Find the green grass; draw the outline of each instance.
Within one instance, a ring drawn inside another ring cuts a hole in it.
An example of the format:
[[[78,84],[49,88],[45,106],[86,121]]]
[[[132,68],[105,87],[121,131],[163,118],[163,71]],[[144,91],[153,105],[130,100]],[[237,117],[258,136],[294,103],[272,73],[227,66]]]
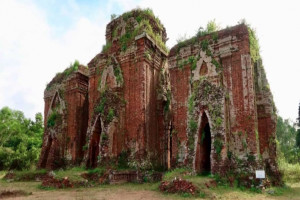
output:
[[[95,174],[95,173],[100,175],[100,176],[104,174],[106,170],[104,167],[99,167],[92,169],[88,169],[87,172],[89,174]]]
[[[281,159],[279,161],[279,167],[282,172],[283,170],[283,180],[286,182],[295,183],[300,182],[300,165],[299,163],[295,164],[291,164]]]
[[[195,197],[188,194],[167,194],[158,192],[160,183],[145,183],[141,184],[135,183],[128,183],[113,185],[102,185],[91,188],[86,188],[83,192],[94,192],[105,191],[116,192],[120,190],[133,191],[137,192],[148,191],[156,192],[158,194],[163,198],[178,199],[202,199],[200,198],[210,199],[214,197],[216,199],[286,199],[300,199],[300,181],[296,182],[298,175],[292,173],[299,173],[298,170],[299,165],[292,165],[284,163],[286,164],[280,166],[281,168],[285,167],[285,180],[289,177],[295,177],[290,179],[286,186],[282,187],[275,187],[267,188],[264,193],[259,193],[255,190],[253,190],[225,185],[218,186],[214,188],[206,188],[205,183],[214,179],[214,175],[208,175],[194,176],[190,174],[191,170],[186,168],[177,168],[169,171],[164,174],[163,179],[165,181],[170,181],[175,178],[181,178],[191,182],[200,189],[201,193]],[[21,189],[35,192],[43,190],[46,192],[56,192],[59,190],[52,188],[45,188],[39,185],[41,184],[34,181],[35,182],[8,182],[3,179],[0,182],[0,189]],[[87,173],[92,174],[96,173],[100,174],[104,172],[104,168],[87,169],[79,167],[75,167],[70,169],[54,171],[55,175],[55,178],[62,178],[67,177],[73,181],[79,181],[84,180],[80,175],[83,173]],[[28,170],[24,171],[15,171],[17,177],[23,177],[23,176],[41,173],[46,173],[46,170]],[[62,190],[66,192],[66,193],[75,191],[75,189],[70,188]],[[6,171],[0,171],[0,178],[6,174]]]
[[[164,174],[163,179],[165,181],[169,181],[174,180],[175,176],[177,178],[186,178],[188,173],[192,172],[189,169],[185,168],[176,168],[174,169],[169,171]]]
[[[14,171],[12,172],[16,175],[15,176],[14,180],[19,181],[21,181],[25,179],[35,180],[35,177],[38,175],[43,175],[47,173],[47,171],[43,169],[39,170],[28,170],[18,171]],[[3,177],[5,176],[4,174]]]
[[[220,185],[214,188],[206,188],[205,183],[210,181],[214,179],[212,175],[202,175],[194,176],[189,174],[190,170],[185,168],[176,168],[176,169],[166,172],[163,178],[164,181],[170,181],[175,178],[181,178],[191,182],[200,189],[201,193],[198,198],[206,198],[211,199],[214,195],[218,199],[268,199],[272,196],[283,198],[292,199],[296,197],[300,197],[300,185],[299,181],[295,186],[295,183],[289,183],[285,186],[281,187],[275,187],[267,188],[263,194],[260,190],[255,188],[251,189],[247,189],[243,187],[231,187],[228,185]],[[177,195],[175,194],[171,194],[168,196],[176,197],[176,199],[195,198],[190,195],[186,194]],[[298,169],[294,166],[287,170],[292,171]],[[300,176],[295,175],[296,178]],[[293,179],[294,182],[297,179]]]
[[[84,168],[78,167],[74,167],[66,170],[60,170],[54,171],[55,175],[55,178],[59,179],[63,178],[68,177],[69,180],[74,181],[82,181],[86,180],[82,177],[81,178],[81,174],[86,173],[89,171]]]
[[[125,191],[137,193],[145,191],[150,191],[155,193],[163,199],[203,199],[201,198],[210,199],[263,199],[261,200],[270,199],[299,199],[300,195],[300,183],[294,184],[288,184],[288,186],[282,187],[274,187],[267,189],[265,193],[257,193],[246,189],[226,186],[219,186],[215,188],[211,188],[207,189],[204,185],[205,182],[212,180],[212,176],[191,176],[185,173],[190,171],[189,170],[180,168],[182,169],[175,169],[166,173],[163,180],[171,180],[175,177],[180,177],[192,182],[195,185],[200,188],[201,192],[196,198],[188,194],[170,194],[160,193],[158,188],[160,183],[146,183],[142,184],[134,183],[128,183],[113,185],[101,185],[90,188],[80,189],[82,188],[73,189],[71,188],[60,190],[53,188],[47,188],[41,187],[39,182],[8,182],[4,180],[0,180],[0,188],[4,190],[13,190],[20,189],[26,191],[33,192],[33,195],[43,190],[43,194],[48,197],[59,196],[63,193],[66,195],[70,195],[76,192],[94,195],[95,197],[95,193],[107,194],[113,192]],[[77,173],[81,172],[98,173],[101,169],[86,170],[82,168],[71,168],[73,169],[55,171],[61,173],[62,177],[71,173]],[[267,193],[271,190],[271,194]],[[1,172],[2,174],[6,172]]]
[[[6,175],[7,171],[0,171],[0,179],[1,179]]]

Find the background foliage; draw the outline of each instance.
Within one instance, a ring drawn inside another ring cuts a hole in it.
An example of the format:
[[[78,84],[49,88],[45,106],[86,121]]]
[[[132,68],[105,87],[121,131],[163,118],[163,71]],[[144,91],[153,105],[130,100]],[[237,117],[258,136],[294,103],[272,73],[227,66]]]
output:
[[[0,111],[0,170],[9,169],[28,169],[35,166],[38,160],[40,153],[42,143],[43,127],[43,118],[41,113],[37,113],[35,116],[35,121],[25,118],[23,112],[17,110],[13,110],[7,107],[3,107]]]
[[[297,132],[299,132],[299,130],[297,131],[294,125],[288,120],[284,120],[280,117],[278,117],[277,124],[277,128],[276,132],[278,148],[279,152],[279,156],[289,163],[293,164],[294,163],[300,162],[300,146],[297,145],[296,140],[297,136]]]

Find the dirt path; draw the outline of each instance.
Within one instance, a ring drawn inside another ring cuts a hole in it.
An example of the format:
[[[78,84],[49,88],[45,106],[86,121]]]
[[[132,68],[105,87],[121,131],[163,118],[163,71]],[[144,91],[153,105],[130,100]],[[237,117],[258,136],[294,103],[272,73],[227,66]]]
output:
[[[0,191],[7,190],[11,191],[16,190],[22,190],[31,194],[27,196],[12,197],[8,199],[28,200],[26,199],[35,200],[82,200],[91,200],[95,199],[100,200],[144,200],[148,199],[153,200],[169,200],[174,198],[162,194],[156,191],[150,191],[152,185],[136,185],[132,184],[118,185],[110,186],[112,185],[90,188],[67,189],[55,190],[44,190],[37,188],[40,183],[36,182],[15,182],[9,183],[2,181],[0,184]],[[147,190],[143,189],[148,186]]]
[[[15,182],[9,183],[5,181],[0,181],[0,191],[7,190],[22,190],[31,194],[27,196],[13,197],[5,199],[44,200],[113,200],[159,200],[182,199],[193,199],[191,198],[185,198],[173,195],[166,195],[154,190],[159,186],[156,184],[134,184],[112,185],[106,185],[97,187],[89,188],[67,189],[47,190],[43,190],[37,187],[41,184],[38,182]],[[287,200],[285,199],[294,200],[300,200],[300,183],[291,186],[289,190],[284,191],[284,194],[277,196],[272,196],[265,194],[260,194],[225,188],[226,189],[217,188],[210,190],[211,196],[204,199],[221,199],[227,200],[231,199],[240,200]]]
[[[91,200],[95,199],[100,200],[121,200],[119,199],[126,200],[142,200],[151,199],[156,200],[165,199],[169,199],[171,198],[166,198],[152,191],[127,191],[124,189],[119,189],[111,191],[110,189],[95,191],[97,190],[90,191],[92,190],[87,190],[82,189],[81,191],[75,190],[77,191],[69,190],[55,191],[51,191],[33,192],[32,195],[25,197],[16,197],[13,199],[20,199],[18,200],[25,199],[48,200],[52,199],[59,200],[84,200],[88,199]]]

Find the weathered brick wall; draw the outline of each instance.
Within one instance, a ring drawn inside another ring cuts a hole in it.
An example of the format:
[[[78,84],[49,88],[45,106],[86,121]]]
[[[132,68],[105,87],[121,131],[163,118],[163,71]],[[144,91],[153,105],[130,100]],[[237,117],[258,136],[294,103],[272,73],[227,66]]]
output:
[[[196,38],[190,41],[185,45],[180,44],[172,48],[168,59],[170,68],[172,91],[172,105],[174,116],[174,129],[176,134],[173,134],[173,163],[178,162],[187,162],[197,168],[201,145],[197,142],[201,136],[201,122],[204,112],[208,119],[211,131],[211,171],[216,172],[222,170],[223,166],[228,158],[228,154],[233,154],[237,159],[246,160],[250,157],[257,158],[257,142],[258,138],[255,133],[256,127],[256,112],[255,95],[253,81],[253,66],[251,62],[248,33],[246,25],[241,25],[223,30],[216,33]],[[189,136],[191,127],[191,121],[197,124],[197,131]],[[188,109],[190,103],[193,103],[193,108],[189,113]],[[193,102],[189,102],[189,99],[193,94]],[[189,159],[189,155],[194,160],[193,164]],[[220,90],[219,95],[215,92]]]
[[[88,106],[88,98],[87,94],[88,84],[87,69],[79,65],[79,69],[58,82],[51,84],[51,87],[47,88],[44,93],[45,105],[44,113],[45,119],[44,123],[45,127],[42,150],[40,160],[38,166],[44,168],[54,169],[67,164],[79,164],[83,158],[83,152],[84,140],[87,128]],[[50,118],[54,116],[55,112],[55,117],[51,120]]]
[[[165,29],[149,10],[138,9],[124,14],[110,22],[106,29],[106,47],[89,62],[88,69],[81,67],[69,76],[56,76],[51,82],[51,87],[45,90],[45,131],[42,151],[39,166],[49,168],[58,167],[66,163],[79,164],[83,158],[86,166],[95,167],[101,164],[118,164],[119,159],[128,159],[129,166],[144,169],[151,169],[159,167],[167,168],[183,166],[189,166],[196,172],[226,173],[227,171],[241,169],[245,172],[254,173],[255,169],[264,165],[276,176],[277,169],[275,136],[276,118],[272,95],[260,60],[254,62],[250,52],[251,47],[249,28],[243,24],[212,33],[195,37],[173,47],[168,55],[164,50],[167,37]],[[57,116],[53,122],[55,111]]]
[[[165,138],[163,104],[165,100],[158,97],[158,93],[157,89],[162,86],[159,79],[162,69],[166,67],[166,53],[157,46],[152,38],[145,33],[136,36],[130,44],[126,44],[126,48],[122,49],[119,41],[127,33],[124,27],[134,28],[138,22],[133,17],[125,20],[124,15],[107,24],[106,35],[107,42],[111,42],[111,46],[107,52],[103,52],[97,55],[89,64],[89,117],[88,140],[88,149],[86,152],[86,164],[89,166],[96,166],[100,163],[104,163],[108,160],[117,162],[118,157],[121,153],[126,152],[129,159],[132,164],[149,163],[155,160],[157,165],[164,165],[164,154],[160,154],[164,149],[164,136]],[[114,114],[113,119],[107,120],[107,109],[114,110]],[[109,96],[115,96],[117,100],[108,102]],[[154,30],[157,28],[154,21],[151,25]],[[104,105],[105,109],[101,109],[101,105]],[[102,139],[105,134],[105,141]]]
[[[73,75],[67,82],[66,88],[65,95],[66,102],[68,106],[67,121],[68,126],[67,133],[67,142],[68,148],[67,146],[69,156],[72,158],[72,163],[80,164],[83,158],[83,147],[85,144],[85,138],[87,129],[88,115],[88,92],[87,94],[88,88],[88,77],[84,74],[78,72]]]
[[[259,140],[261,157],[266,164],[266,170],[274,176],[278,176],[278,167],[276,161],[277,156],[276,145],[276,124],[277,120],[276,109],[270,89],[262,63],[262,59],[260,59],[254,63],[255,80],[256,102],[257,106],[256,107],[257,111]]]

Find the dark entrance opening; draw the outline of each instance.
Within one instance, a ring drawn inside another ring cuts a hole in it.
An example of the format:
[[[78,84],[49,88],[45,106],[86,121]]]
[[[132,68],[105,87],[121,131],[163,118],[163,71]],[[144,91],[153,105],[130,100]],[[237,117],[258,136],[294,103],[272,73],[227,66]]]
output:
[[[48,135],[48,140],[47,145],[44,151],[44,155],[43,153],[41,156],[42,159],[40,164],[39,167],[42,168],[46,168],[46,166],[49,154],[52,144],[52,139],[51,134],[49,137]]]
[[[90,140],[89,149],[87,164],[87,168],[88,167],[94,168],[97,167],[98,155],[99,157],[100,151],[100,145],[101,127],[101,122],[99,118],[98,118],[95,124],[93,132]]]
[[[210,159],[211,153],[211,137],[210,126],[208,120],[208,119],[205,113],[203,113],[201,120],[201,122],[198,135],[198,141],[197,145],[196,158],[195,167],[196,171],[200,174],[209,174],[211,170],[211,157]]]
[[[171,162],[172,158],[172,130],[173,132],[172,127],[172,123],[170,122],[168,126],[168,130],[167,145],[167,169],[170,169],[172,166]]]

